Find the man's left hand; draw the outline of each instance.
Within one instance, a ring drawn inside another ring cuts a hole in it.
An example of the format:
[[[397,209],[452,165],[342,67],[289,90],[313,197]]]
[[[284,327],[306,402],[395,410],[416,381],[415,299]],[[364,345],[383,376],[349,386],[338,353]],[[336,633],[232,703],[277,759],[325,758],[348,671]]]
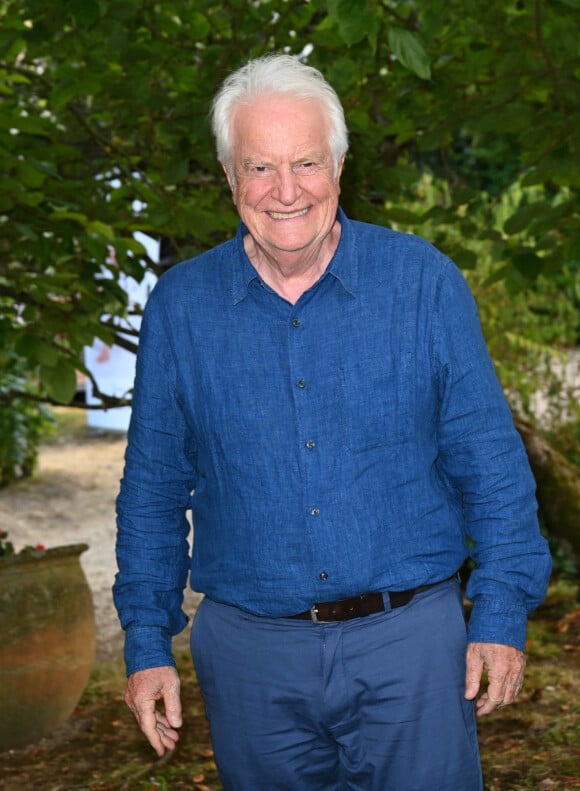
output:
[[[488,684],[487,690],[482,693],[476,703],[476,712],[479,717],[515,702],[523,684],[524,672],[526,661],[525,654],[515,647],[492,643],[473,642],[468,644],[466,659],[466,675],[465,698],[471,700],[476,697],[480,689],[483,673],[487,672]]]

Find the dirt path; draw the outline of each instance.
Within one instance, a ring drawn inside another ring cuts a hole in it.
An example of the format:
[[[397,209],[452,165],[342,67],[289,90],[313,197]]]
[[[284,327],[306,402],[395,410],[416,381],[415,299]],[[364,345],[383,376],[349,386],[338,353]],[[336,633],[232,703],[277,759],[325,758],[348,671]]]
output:
[[[93,594],[97,627],[97,660],[114,659],[122,653],[123,636],[113,604],[111,590],[116,568],[114,551],[115,525],[114,505],[122,472],[125,437],[121,435],[89,435],[45,445],[41,448],[38,471],[33,479],[0,490],[0,526],[7,530],[17,550],[26,545],[42,544],[47,547],[76,543],[87,543],[90,547],[80,558]],[[192,594],[187,596],[187,608],[190,613],[194,610],[199,597]],[[188,636],[185,632],[177,641],[180,646],[186,643]]]

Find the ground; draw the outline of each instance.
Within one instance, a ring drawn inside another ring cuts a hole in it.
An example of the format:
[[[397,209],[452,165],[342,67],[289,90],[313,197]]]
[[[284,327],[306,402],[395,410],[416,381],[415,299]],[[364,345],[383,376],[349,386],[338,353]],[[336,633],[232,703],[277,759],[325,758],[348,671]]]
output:
[[[177,641],[176,650],[183,683],[184,729],[176,752],[159,762],[142,738],[122,700],[124,673],[121,658],[122,636],[113,606],[110,590],[114,572],[114,502],[122,470],[125,437],[113,434],[95,434],[86,429],[81,414],[62,414],[58,434],[42,447],[38,472],[33,480],[0,490],[0,525],[6,526],[16,547],[40,543],[46,546],[85,542],[91,546],[81,559],[93,593],[97,625],[97,662],[89,684],[70,721],[51,737],[33,746],[0,754],[0,791],[154,791],[217,791],[221,789],[213,761],[207,723],[187,651],[187,632]],[[532,619],[529,630],[527,683],[518,703],[480,722],[480,736],[487,791],[556,791],[580,787],[579,668],[580,650],[580,611],[577,604],[577,584],[563,578],[554,578],[547,600]],[[193,615],[198,598],[191,594],[186,606]]]

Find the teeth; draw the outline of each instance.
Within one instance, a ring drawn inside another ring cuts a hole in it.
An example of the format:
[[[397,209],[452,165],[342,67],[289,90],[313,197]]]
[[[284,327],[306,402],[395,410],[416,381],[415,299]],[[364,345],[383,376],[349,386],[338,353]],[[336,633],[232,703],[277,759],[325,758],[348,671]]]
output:
[[[302,216],[306,214],[308,210],[306,207],[305,209],[294,212],[288,213],[284,213],[271,211],[267,213],[274,219],[291,219],[297,217]]]

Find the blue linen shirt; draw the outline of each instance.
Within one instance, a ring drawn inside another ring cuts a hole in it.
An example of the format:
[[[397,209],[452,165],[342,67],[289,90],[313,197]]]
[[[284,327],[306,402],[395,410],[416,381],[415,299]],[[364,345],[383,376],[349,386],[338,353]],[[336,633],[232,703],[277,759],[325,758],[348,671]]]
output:
[[[283,616],[307,610],[312,604],[373,591],[402,590],[450,577],[470,553],[476,562],[467,593],[473,604],[468,639],[524,646],[527,614],[545,595],[551,560],[536,520],[535,486],[523,447],[482,337],[475,303],[462,275],[452,262],[421,238],[349,220],[340,209],[341,240],[325,274],[292,305],[263,283],[244,252],[242,223],[235,238],[164,273],[148,301],[142,326],[124,475],[118,500],[117,576],[113,592],[126,637],[127,672],[172,663],[171,637],[186,625],[181,599],[189,570],[193,589],[258,615]],[[193,513],[194,547],[189,561],[187,509]]]

